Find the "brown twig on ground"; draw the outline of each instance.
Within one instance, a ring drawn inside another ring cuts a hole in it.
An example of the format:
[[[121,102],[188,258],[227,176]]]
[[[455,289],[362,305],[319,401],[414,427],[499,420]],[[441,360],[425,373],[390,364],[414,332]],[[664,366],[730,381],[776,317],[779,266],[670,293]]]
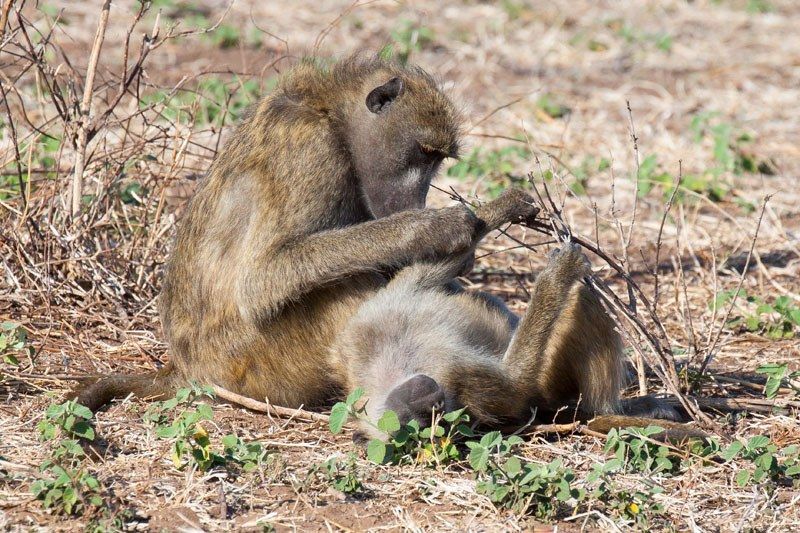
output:
[[[746,411],[762,413],[773,413],[777,411],[787,412],[787,409],[792,408],[800,409],[800,401],[790,400],[770,400],[755,398],[729,398],[707,397],[692,397],[692,401],[696,403],[699,407],[706,409],[713,409],[725,411]],[[666,401],[673,405],[681,405],[677,399],[673,398],[667,398]]]
[[[281,418],[320,422],[329,422],[329,416],[305,410],[301,408],[287,408],[252,399],[233,392],[216,385],[211,386],[218,398],[237,404],[254,411],[265,413]]]

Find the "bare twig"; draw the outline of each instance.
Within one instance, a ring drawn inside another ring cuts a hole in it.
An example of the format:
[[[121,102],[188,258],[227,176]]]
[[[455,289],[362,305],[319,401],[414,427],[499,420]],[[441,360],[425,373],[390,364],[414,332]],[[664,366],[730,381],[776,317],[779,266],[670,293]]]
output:
[[[249,398],[233,392],[213,384],[214,393],[220,398],[237,404],[254,411],[266,413],[277,417],[310,421],[328,422],[330,417],[322,414],[308,411],[301,408],[288,408],[274,405]]]
[[[769,194],[764,197],[754,233],[751,241],[747,259],[741,273],[737,287],[722,319],[715,335],[711,343],[705,350],[705,356],[699,370],[701,374],[704,373],[708,365],[713,357],[723,330],[735,305],[747,274],[749,265],[752,258],[761,225],[767,205],[773,195]]]
[[[83,177],[86,155],[86,151],[90,121],[91,106],[94,93],[94,81],[98,64],[100,52],[105,36],[111,4],[111,0],[105,0],[101,12],[89,59],[86,78],[84,84],[84,92],[80,107],[80,122],[78,123],[76,136],[74,170],[71,193],[71,216],[74,220],[80,215],[80,211],[83,192]]]

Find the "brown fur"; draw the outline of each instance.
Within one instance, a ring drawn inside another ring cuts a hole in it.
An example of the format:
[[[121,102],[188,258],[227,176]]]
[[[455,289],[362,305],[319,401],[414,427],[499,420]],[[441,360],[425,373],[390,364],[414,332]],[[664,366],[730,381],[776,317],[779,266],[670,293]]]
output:
[[[361,383],[386,395],[422,356],[447,393],[447,402],[465,404],[484,421],[521,417],[533,401],[549,407],[581,393],[592,412],[616,411],[619,383],[619,341],[608,318],[578,282],[585,269],[559,260],[537,280],[530,312],[514,332],[518,320],[491,296],[469,296],[448,282],[465,263],[478,239],[499,225],[531,218],[536,212],[528,195],[511,190],[476,215],[462,206],[423,210],[429,183],[444,157],[458,154],[459,116],[450,101],[423,70],[356,56],[326,69],[311,61],[299,65],[251,110],[221,152],[189,206],[166,271],[160,302],[161,321],[172,353],[171,362],[160,371],[142,376],[110,376],[82,390],[77,399],[95,410],[111,399],[128,395],[163,397],[189,381],[212,383],[243,395],[290,407],[319,405]],[[418,350],[426,342],[445,351],[453,349],[452,336],[404,339],[402,368],[387,350],[397,348],[381,304],[388,273],[414,264],[391,283],[414,291],[426,285],[419,275],[438,262],[438,274],[451,289],[430,289],[453,314],[448,317],[400,309],[410,329],[430,320],[436,335],[451,327],[465,351],[457,366],[440,352]],[[420,392],[433,382],[419,382]]]
[[[160,303],[161,320],[172,353],[171,366],[155,378],[165,394],[189,380],[210,381],[244,395],[288,406],[324,404],[343,386],[330,362],[329,347],[350,316],[386,282],[383,273],[425,258],[442,257],[469,249],[478,219],[464,206],[424,211],[424,196],[395,194],[390,208],[411,208],[376,219],[373,211],[380,208],[366,191],[385,184],[371,182],[371,172],[397,166],[407,142],[418,142],[442,155],[457,155],[459,118],[455,108],[427,74],[414,67],[405,68],[373,58],[356,56],[326,69],[307,61],[290,72],[272,93],[251,110],[220,153],[187,210],[164,279]],[[95,406],[125,394],[152,395],[154,384],[146,380],[112,377],[82,390],[78,400]],[[397,76],[404,81],[403,92],[380,119],[366,109],[363,101],[370,90]],[[425,169],[434,173],[440,159]]]

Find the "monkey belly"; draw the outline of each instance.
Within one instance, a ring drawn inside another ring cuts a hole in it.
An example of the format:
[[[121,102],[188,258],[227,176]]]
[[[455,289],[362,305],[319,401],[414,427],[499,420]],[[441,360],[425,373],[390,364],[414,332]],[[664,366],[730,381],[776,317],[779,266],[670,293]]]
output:
[[[485,363],[490,366],[499,364],[513,333],[513,328],[503,312],[468,293],[450,294],[437,290],[424,292],[396,290],[388,288],[363,304],[337,338],[334,351],[348,370],[348,388],[363,387],[370,393],[380,396],[415,374],[424,374],[438,381],[450,392],[457,390],[458,377],[463,368]],[[383,403],[380,397],[374,404]]]
[[[242,395],[286,407],[315,406],[324,404],[338,396],[345,385],[344,370],[332,360],[330,348],[336,335],[364,301],[372,297],[384,280],[366,276],[348,280],[310,293],[300,301],[288,304],[280,314],[268,320],[243,321],[240,317],[230,317],[226,324],[185,332],[196,337],[185,343],[173,337],[174,358],[177,369],[186,381],[210,382]]]

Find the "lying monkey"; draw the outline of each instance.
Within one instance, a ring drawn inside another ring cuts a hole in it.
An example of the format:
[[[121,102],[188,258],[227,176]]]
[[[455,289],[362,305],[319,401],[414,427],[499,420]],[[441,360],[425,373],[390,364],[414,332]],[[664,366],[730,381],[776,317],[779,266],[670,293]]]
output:
[[[620,344],[612,322],[582,281],[591,273],[589,262],[577,244],[567,244],[551,253],[548,266],[536,277],[527,313],[521,321],[500,302],[485,295],[463,292],[454,282],[466,258],[455,256],[432,262],[418,262],[403,269],[371,299],[363,304],[339,335],[333,349],[337,368],[349,369],[345,379],[351,389],[363,385],[365,394],[362,400],[369,421],[361,424],[362,431],[377,436],[374,425],[387,408],[396,412],[403,424],[413,419],[423,427],[431,423],[431,410],[450,411],[463,407],[482,425],[518,425],[530,418],[532,408],[551,413],[580,398],[578,408],[582,417],[623,412],[619,394],[624,374]],[[513,210],[521,202],[531,200],[513,189],[478,210],[478,217],[486,222],[487,231],[515,218]],[[627,402],[626,411],[638,410],[672,420],[679,416],[672,408],[649,397]],[[640,425],[654,422],[627,418],[598,418],[593,427],[602,429],[615,424]]]

